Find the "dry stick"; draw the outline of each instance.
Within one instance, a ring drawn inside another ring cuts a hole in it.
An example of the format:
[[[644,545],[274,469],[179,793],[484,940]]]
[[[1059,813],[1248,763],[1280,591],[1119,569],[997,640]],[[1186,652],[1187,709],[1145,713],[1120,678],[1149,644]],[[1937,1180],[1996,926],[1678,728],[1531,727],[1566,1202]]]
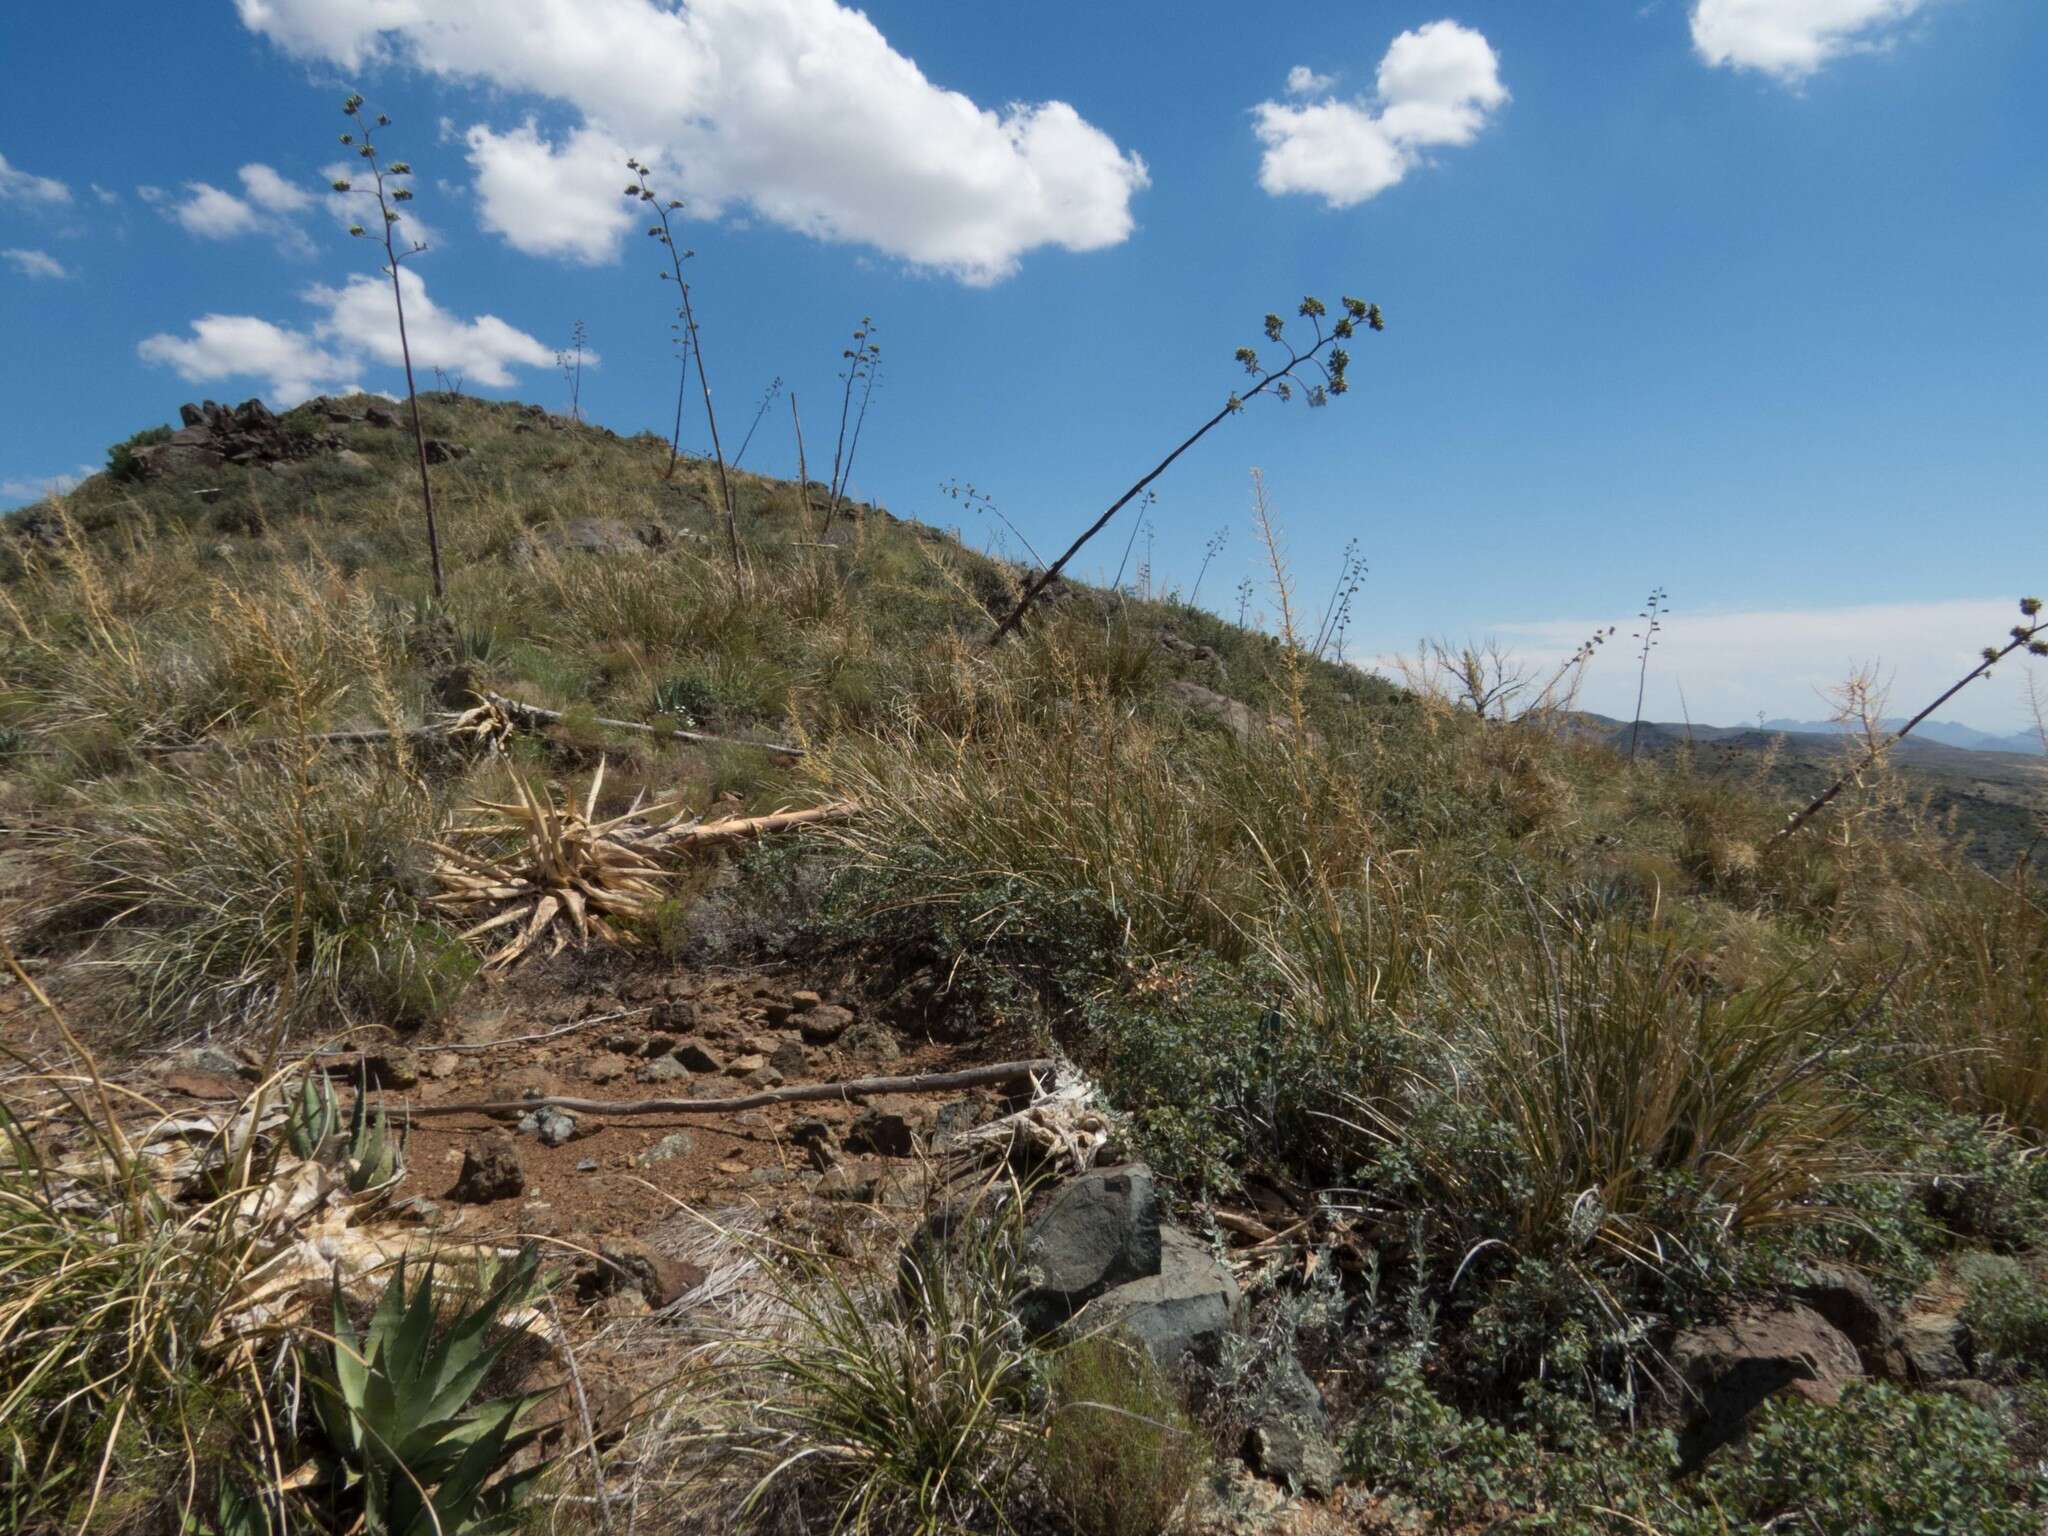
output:
[[[2029,626],[2016,626],[2008,643],[2001,649],[1989,650],[1973,669],[1925,707],[1885,741],[1872,748],[1851,768],[1787,822],[1766,845],[1766,853],[1776,848],[1833,801],[1850,782],[1960,691],[2014,651],[2029,647],[2047,626],[2048,622],[2037,622]]]
[[[572,1341],[562,1321],[554,1298],[550,1295],[545,1298],[548,1309],[553,1318],[569,1373],[575,1405],[582,1425],[591,1462],[601,1525],[606,1532],[610,1532],[609,1496],[604,1477],[602,1457]]]
[[[784,743],[749,741],[680,729],[661,730],[646,724],[593,716],[593,723],[601,727],[706,743],[753,747],[776,754],[797,757],[806,756],[807,748]],[[481,696],[489,703],[509,715],[547,724],[559,724],[567,718],[564,713],[513,700],[487,691]]]
[[[881,1094],[938,1092],[1025,1081],[1055,1072],[1058,1064],[1050,1057],[1006,1062],[954,1072],[871,1078],[781,1088],[726,1099],[661,1099],[621,1102],[562,1097],[548,1097],[506,1102],[476,1102],[415,1106],[408,1110],[416,1118],[462,1114],[523,1114],[547,1108],[597,1115],[632,1116],[658,1114],[724,1114],[781,1103],[862,1098]]]
[[[1221,422],[1289,374],[1296,365],[1315,356],[1322,343],[1311,352],[1290,358],[1287,365],[1266,375],[1241,397],[1235,395],[1217,412],[1125,492],[1044,571],[1029,586],[1013,610],[998,626],[987,642],[992,648],[1019,624],[1035,600],[1088,541],[1101,531],[1125,505],[1141,493],[1185,452]]]
[[[810,501],[808,487],[807,466],[796,393],[791,391],[789,399],[799,461],[799,479],[798,483],[803,529],[807,540],[811,532]]]

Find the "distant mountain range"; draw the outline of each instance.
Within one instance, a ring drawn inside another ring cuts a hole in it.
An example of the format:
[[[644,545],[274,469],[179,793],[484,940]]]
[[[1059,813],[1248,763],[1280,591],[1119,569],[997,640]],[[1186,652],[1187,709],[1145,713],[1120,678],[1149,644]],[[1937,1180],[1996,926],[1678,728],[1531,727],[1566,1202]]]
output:
[[[1967,750],[2041,755],[2044,749],[2037,733],[2027,730],[1999,736],[1957,722],[1927,721],[1915,728],[1912,739],[1924,739]],[[1778,718],[1762,722],[1760,729],[1771,733],[1838,734],[1847,728],[1836,722]],[[1882,722],[1886,730],[1895,732],[1906,723],[1906,717],[1897,717]]]

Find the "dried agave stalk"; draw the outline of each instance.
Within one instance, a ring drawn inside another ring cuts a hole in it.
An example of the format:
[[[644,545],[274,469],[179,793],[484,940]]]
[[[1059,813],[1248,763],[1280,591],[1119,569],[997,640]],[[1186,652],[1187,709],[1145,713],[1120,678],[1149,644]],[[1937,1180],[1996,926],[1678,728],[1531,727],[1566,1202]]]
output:
[[[601,761],[580,811],[554,806],[515,771],[510,775],[518,798],[513,802],[477,801],[478,818],[451,828],[444,840],[429,844],[441,856],[435,872],[444,890],[431,903],[458,918],[489,914],[460,936],[466,940],[519,925],[511,940],[485,960],[486,969],[508,968],[552,935],[550,954],[559,953],[572,939],[585,944],[594,935],[619,944],[630,941],[610,920],[648,917],[665,895],[659,883],[671,873],[655,860],[663,835],[682,820],[674,801],[634,806],[622,815],[599,822],[595,813],[605,771]],[[499,852],[507,838],[519,839],[509,852]]]
[[[444,728],[451,741],[470,741],[489,756],[502,753],[515,728],[508,713],[494,702],[487,699],[446,719]]]

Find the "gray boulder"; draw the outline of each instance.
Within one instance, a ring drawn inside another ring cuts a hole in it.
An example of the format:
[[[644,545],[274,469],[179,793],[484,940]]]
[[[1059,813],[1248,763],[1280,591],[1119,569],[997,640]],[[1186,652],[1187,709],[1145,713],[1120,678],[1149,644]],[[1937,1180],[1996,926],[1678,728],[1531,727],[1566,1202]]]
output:
[[[1043,1212],[1032,1222],[1026,1240],[1026,1258],[1040,1278],[1022,1302],[1020,1312],[1034,1332],[1048,1332],[1074,1315],[1082,1306],[1114,1287],[1160,1274],[1163,1238],[1152,1171],[1139,1163],[1093,1170],[1061,1186]]]
[[[1242,1322],[1242,1298],[1232,1273],[1207,1244],[1175,1226],[1162,1227],[1159,1273],[1112,1288],[1085,1305],[1068,1326],[1071,1331],[1084,1332],[1100,1328],[1117,1332],[1145,1349],[1161,1367],[1175,1371],[1197,1361],[1214,1360],[1227,1336]]]

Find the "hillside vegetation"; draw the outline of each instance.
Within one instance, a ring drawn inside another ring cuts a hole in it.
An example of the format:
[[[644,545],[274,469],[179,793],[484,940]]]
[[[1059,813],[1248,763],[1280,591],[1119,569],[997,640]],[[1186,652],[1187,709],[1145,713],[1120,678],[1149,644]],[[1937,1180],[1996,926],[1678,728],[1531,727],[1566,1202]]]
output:
[[[987,637],[1032,576],[925,526],[787,482],[736,473],[740,578],[708,466],[527,407],[430,394],[426,433],[462,449],[433,470],[448,591],[429,600],[411,437],[364,420],[375,400],[315,401],[282,419],[305,457],[138,477],[131,463],[8,521],[0,551],[0,672],[9,946],[24,965],[7,1005],[9,1163],[0,1181],[0,1525],[19,1530],[766,1529],[2022,1532],[2048,1513],[2048,906],[2024,867],[1967,859],[1889,774],[1868,775],[1794,839],[1768,763],[1699,765],[1681,745],[1634,762],[1541,709],[1506,721],[1312,657],[1297,639],[1285,552],[1273,538],[1272,633],[1251,633],[1186,604],[1061,583],[1000,646]],[[627,1431],[593,1426],[581,1378],[540,1403],[531,1348],[476,1342],[522,1308],[586,1338],[567,1271],[496,1260],[406,1312],[418,1281],[250,1324],[239,1310],[273,1270],[263,1157],[325,1159],[349,1191],[405,1191],[405,1158],[322,1107],[305,1055],[357,1039],[455,1041],[481,1000],[714,970],[766,974],[853,997],[903,1043],[963,1063],[1057,1056],[1077,1068],[1177,1220],[1232,1263],[1247,1312],[1221,1354],[1177,1373],[1035,1334],[1017,1317],[1030,1257],[998,1183],[979,1239],[925,1266],[761,1243],[773,1284],[748,1333],[645,1346]],[[583,896],[517,960],[486,967],[520,925],[464,939],[440,873],[452,827],[492,804],[499,860],[522,858],[521,828],[628,815],[639,801],[713,818],[852,803],[858,811],[683,866],[587,940]],[[134,1125],[167,1052],[247,1045],[291,1129],[226,1128],[182,1183],[145,1168]],[[1232,1463],[1297,1377],[1337,1463],[1304,1506],[1257,1505]],[[1791,1317],[1854,1346],[1839,1371],[1742,1333]],[[552,730],[486,704],[492,696],[561,713]],[[379,1419],[429,1395],[445,1423]],[[430,727],[461,713],[505,750]]]

